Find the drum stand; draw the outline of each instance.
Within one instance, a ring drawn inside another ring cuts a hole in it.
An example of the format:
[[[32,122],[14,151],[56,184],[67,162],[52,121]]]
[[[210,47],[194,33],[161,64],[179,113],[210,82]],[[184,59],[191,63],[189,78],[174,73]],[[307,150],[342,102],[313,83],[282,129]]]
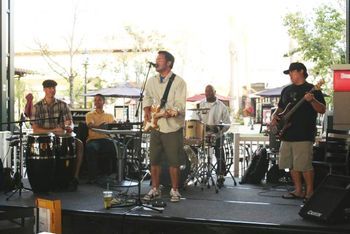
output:
[[[203,177],[201,182],[202,184],[201,190],[203,190],[205,185],[206,185],[209,190],[210,188],[210,180],[215,189],[215,192],[218,193],[218,188],[217,184],[214,179],[212,173],[213,169],[213,165],[211,162],[211,156],[210,151],[212,147],[212,143],[210,141],[207,145],[207,151],[205,151],[205,140],[203,137],[203,143],[202,147],[204,154],[207,152],[207,159],[206,163],[204,160],[203,170],[201,174],[202,174],[202,178]]]
[[[22,180],[23,176],[23,131],[22,127],[24,122],[26,122],[24,115],[22,114],[21,116],[21,120],[20,121],[12,122],[13,123],[18,123],[19,125],[19,150],[19,164],[16,169],[17,170],[15,173],[14,177],[15,189],[6,199],[8,201],[12,196],[18,192],[20,197],[22,193],[23,188],[24,189],[29,191],[33,191],[31,189],[24,187]]]
[[[222,128],[218,128],[220,129],[219,133],[221,137],[220,138],[219,159],[217,163],[218,165],[218,171],[221,172],[222,170],[222,165],[221,161],[223,160],[223,139],[224,133]],[[227,172],[230,173],[232,179],[234,183],[234,186],[238,185],[237,184],[237,183],[234,177],[230,171]],[[226,168],[224,168],[224,172],[226,175],[227,169],[227,164],[226,166],[227,161],[226,164],[225,162]],[[220,187],[218,188],[220,188],[224,185],[220,183],[218,186]],[[227,159],[226,157],[225,161]]]

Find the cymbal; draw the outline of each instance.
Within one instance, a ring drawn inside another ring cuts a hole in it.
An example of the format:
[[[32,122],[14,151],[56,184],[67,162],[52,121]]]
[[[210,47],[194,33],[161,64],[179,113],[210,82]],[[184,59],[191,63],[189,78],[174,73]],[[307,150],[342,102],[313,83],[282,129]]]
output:
[[[186,110],[197,111],[207,111],[211,109],[209,108],[190,108],[192,109],[188,109]]]
[[[206,126],[213,127],[220,127],[231,126],[231,124],[215,124],[213,125],[208,125]]]

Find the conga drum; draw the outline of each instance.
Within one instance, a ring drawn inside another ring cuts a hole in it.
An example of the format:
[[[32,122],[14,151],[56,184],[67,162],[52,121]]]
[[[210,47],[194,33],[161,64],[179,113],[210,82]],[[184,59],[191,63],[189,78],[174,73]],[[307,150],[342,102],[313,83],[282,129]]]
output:
[[[55,134],[55,148],[56,160],[55,169],[54,182],[54,186],[59,189],[63,189],[68,187],[70,181],[73,179],[76,161],[76,153],[75,136],[74,132],[69,134]]]
[[[28,179],[32,189],[34,193],[46,192],[50,191],[52,187],[53,177],[54,179],[55,161],[54,136],[51,132],[46,134],[32,134],[28,135],[27,141],[26,154],[26,164]]]

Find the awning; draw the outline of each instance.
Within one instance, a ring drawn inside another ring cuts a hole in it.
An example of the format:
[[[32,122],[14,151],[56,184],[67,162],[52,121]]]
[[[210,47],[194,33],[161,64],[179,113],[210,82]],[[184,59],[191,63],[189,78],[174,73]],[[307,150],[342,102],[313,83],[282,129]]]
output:
[[[106,97],[117,97],[132,98],[136,98],[140,97],[140,92],[141,92],[139,88],[133,87],[128,84],[123,84],[115,87],[103,88],[98,90],[92,91],[87,92],[84,96],[93,96],[97,94],[101,94],[105,96]]]

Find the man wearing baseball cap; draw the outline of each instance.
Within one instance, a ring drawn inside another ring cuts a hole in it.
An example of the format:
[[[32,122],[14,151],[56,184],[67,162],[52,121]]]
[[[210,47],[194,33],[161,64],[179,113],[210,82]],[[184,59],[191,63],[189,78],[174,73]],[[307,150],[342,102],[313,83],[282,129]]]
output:
[[[53,80],[46,80],[42,83],[45,94],[45,97],[34,105],[31,115],[33,133],[47,133],[49,132],[60,135],[61,134],[72,133],[74,127],[72,119],[72,115],[67,103],[55,98],[57,82]],[[79,172],[82,161],[83,155],[83,149],[84,149],[82,141],[76,138],[75,140],[76,146],[76,152],[77,156],[76,167],[74,172],[74,176],[73,180],[69,184],[68,190],[74,191],[77,189]]]
[[[308,74],[307,69],[303,63],[295,62],[290,64],[289,68],[282,73],[288,74],[292,83],[282,90],[277,110],[273,114],[270,128],[271,132],[277,132],[281,140],[279,166],[282,169],[290,169],[294,185],[294,191],[281,196],[286,199],[304,199],[304,201],[310,198],[313,193],[313,188],[314,172],[312,164],[313,146],[316,134],[316,119],[318,113],[324,114],[326,109],[324,97],[320,90],[311,91],[314,86],[306,81]],[[290,120],[285,123],[281,120],[285,115],[281,114],[284,110],[288,110],[284,113],[291,114]],[[293,112],[289,112],[290,108],[287,105],[294,107],[298,102],[302,104]],[[303,191],[302,184],[302,177],[304,178],[306,186],[306,191]]]

